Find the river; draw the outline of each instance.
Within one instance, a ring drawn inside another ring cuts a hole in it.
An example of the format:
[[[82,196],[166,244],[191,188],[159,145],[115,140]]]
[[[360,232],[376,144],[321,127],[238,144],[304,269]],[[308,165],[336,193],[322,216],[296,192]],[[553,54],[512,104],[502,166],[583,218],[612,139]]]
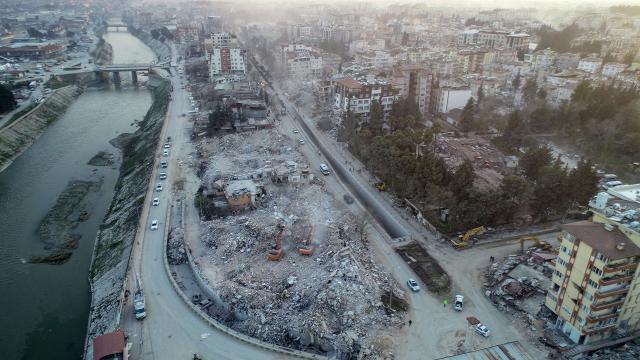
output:
[[[137,88],[126,84],[129,74],[122,74],[124,85],[119,89],[88,89],[71,105],[66,113],[49,127],[43,135],[6,170],[0,174],[0,313],[0,357],[5,360],[32,359],[65,360],[82,358],[90,300],[90,291],[87,278],[95,236],[112,198],[120,164],[120,152],[107,142],[121,133],[135,131],[134,120],[141,120],[151,104],[151,94],[144,88]],[[38,225],[70,180],[78,179],[92,179],[103,178],[100,191],[89,195],[85,207],[90,214],[89,220],[80,224],[73,232],[83,235],[78,246],[69,262],[62,265],[39,265],[26,263],[31,255],[43,253],[43,244],[37,236]],[[155,59],[153,52],[139,40],[126,32],[106,33],[104,39],[113,46],[114,63],[130,63],[149,62]],[[110,167],[97,167],[86,164],[99,150],[116,154],[117,163]]]

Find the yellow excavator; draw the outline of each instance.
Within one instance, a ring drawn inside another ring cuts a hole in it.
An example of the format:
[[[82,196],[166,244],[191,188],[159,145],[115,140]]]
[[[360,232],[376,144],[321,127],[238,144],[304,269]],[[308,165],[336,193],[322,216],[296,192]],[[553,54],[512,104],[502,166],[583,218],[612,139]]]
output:
[[[469,241],[475,236],[481,235],[485,233],[486,229],[483,225],[469,230],[463,234],[460,238],[460,242],[453,238],[449,240],[455,249],[461,249],[465,248],[469,246]]]
[[[520,238],[520,244],[521,248],[519,252],[524,253],[524,243],[528,241],[531,241],[535,243],[535,245],[543,250],[551,250],[553,246],[549,243],[545,241],[541,240],[535,236],[526,236]]]

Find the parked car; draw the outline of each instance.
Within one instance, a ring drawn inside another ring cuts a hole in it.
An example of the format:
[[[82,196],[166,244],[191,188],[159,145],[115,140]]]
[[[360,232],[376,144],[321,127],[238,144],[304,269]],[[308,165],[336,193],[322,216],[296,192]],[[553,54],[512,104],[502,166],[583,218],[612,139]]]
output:
[[[151,230],[157,230],[158,228],[158,220],[154,219],[151,224],[151,227],[150,225]]]
[[[163,156],[167,157],[168,155],[169,157],[169,150],[165,149],[163,152]]]
[[[171,147],[170,142],[169,144],[168,142],[164,144],[164,149],[169,149]]]
[[[158,206],[159,204],[159,199],[160,198],[157,197],[153,198],[152,203],[153,206]]]
[[[407,282],[408,287],[413,291],[416,292],[420,291],[420,287],[418,284],[415,279],[410,278]]]
[[[168,166],[168,162],[166,160],[162,160],[160,165],[162,169],[163,168],[167,168]]]
[[[306,144],[305,143],[303,139],[299,139],[298,142],[302,145]]]
[[[159,174],[159,178],[160,180],[164,180],[167,179],[167,173],[165,172],[160,172]]]
[[[489,337],[491,333],[490,332],[490,331],[486,326],[481,323],[477,323],[475,327],[475,331],[484,337]]]
[[[155,189],[157,191],[162,191],[163,188],[161,183],[158,183]]]
[[[464,297],[461,295],[455,295],[454,309],[457,311],[462,311],[463,309],[463,305]]]

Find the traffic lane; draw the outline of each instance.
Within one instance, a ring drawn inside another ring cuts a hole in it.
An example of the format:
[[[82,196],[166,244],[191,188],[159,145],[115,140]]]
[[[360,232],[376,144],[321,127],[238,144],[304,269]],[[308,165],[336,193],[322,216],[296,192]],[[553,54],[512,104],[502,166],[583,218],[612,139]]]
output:
[[[296,107],[292,105],[286,99],[285,102],[288,112],[293,115],[307,135],[314,143],[324,155],[327,161],[332,167],[334,171],[345,183],[360,200],[363,205],[368,209],[370,213],[380,221],[385,229],[393,239],[408,236],[409,234],[383,206],[379,203],[377,199],[370,194],[333,155],[333,154],[316,135],[304,119],[298,113]]]

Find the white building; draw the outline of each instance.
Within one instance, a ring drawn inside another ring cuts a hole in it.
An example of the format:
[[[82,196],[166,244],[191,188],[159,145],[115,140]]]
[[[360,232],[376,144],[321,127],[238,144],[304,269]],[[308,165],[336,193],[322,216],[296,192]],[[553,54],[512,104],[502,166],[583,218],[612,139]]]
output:
[[[602,75],[606,77],[615,77],[620,73],[624,71],[627,67],[627,65],[626,64],[616,63],[607,63],[603,65],[602,70]]]
[[[322,75],[323,65],[323,61],[319,51],[315,51],[312,47],[301,44],[289,44],[281,46],[281,57],[280,61],[290,75],[299,78],[316,77]]]
[[[209,58],[210,76],[212,82],[216,76],[229,74],[243,75],[246,73],[245,50],[237,48],[213,48]]]
[[[580,70],[593,74],[599,72],[602,65],[603,60],[600,58],[591,57],[587,57],[580,60],[578,64],[578,70]]]
[[[451,110],[457,108],[463,108],[471,97],[472,97],[471,90],[468,86],[445,86],[438,89],[437,98],[437,113],[447,113]]]
[[[385,81],[373,79],[359,81],[352,78],[346,78],[335,81],[334,88],[334,107],[343,111],[348,110],[365,118],[369,116],[371,103],[375,100],[381,104],[385,113],[390,111],[395,100],[398,99],[398,90],[392,85]]]

